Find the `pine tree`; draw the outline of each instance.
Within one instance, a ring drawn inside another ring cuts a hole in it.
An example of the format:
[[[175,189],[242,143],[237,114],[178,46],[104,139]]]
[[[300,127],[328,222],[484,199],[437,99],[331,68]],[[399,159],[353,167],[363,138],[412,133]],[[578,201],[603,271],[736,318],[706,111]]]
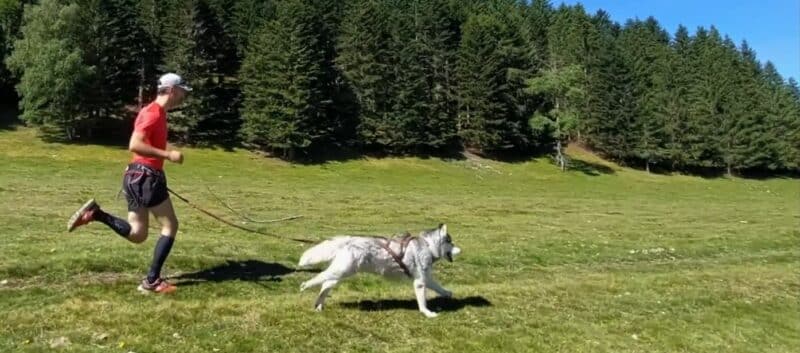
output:
[[[726,37],[721,42],[714,41],[715,48],[719,53],[715,63],[715,74],[723,80],[722,90],[717,92],[719,94],[718,115],[715,134],[717,138],[717,149],[720,161],[729,176],[733,174],[733,169],[739,167],[743,162],[745,155],[746,142],[741,145],[741,141],[747,139],[747,132],[742,130],[747,128],[746,119],[738,114],[737,99],[738,79],[736,69],[736,62],[735,45]],[[712,38],[716,38],[719,34],[712,27]]]
[[[620,42],[625,62],[632,74],[634,85],[634,94],[636,102],[635,114],[631,127],[631,135],[637,136],[632,147],[633,157],[643,162],[646,170],[650,171],[650,166],[663,161],[663,152],[665,121],[659,111],[663,107],[670,94],[670,63],[668,43],[668,36],[653,18],[649,18],[645,21],[629,21],[621,33]]]
[[[494,48],[491,40],[495,36],[491,31],[497,32],[499,25],[493,22],[491,17],[484,15],[472,15],[462,27],[463,33],[460,46],[457,71],[459,111],[458,124],[458,132],[465,147],[478,149],[489,148],[497,143],[500,139],[495,132],[487,128],[488,121],[500,110],[497,104],[490,99],[497,94],[502,82],[497,78],[497,71],[501,70],[497,58],[493,57]]]
[[[709,153],[707,152],[709,143],[710,127],[704,120],[707,115],[702,113],[708,110],[709,103],[703,104],[703,87],[707,86],[704,77],[707,70],[702,59],[708,40],[708,32],[704,27],[699,27],[691,38],[682,56],[686,69],[688,83],[687,88],[687,94],[689,117],[686,121],[684,134],[685,138],[684,153],[686,157],[687,167],[693,169],[710,167],[710,163],[706,160]]]
[[[408,2],[408,8],[399,6],[392,7],[391,32],[392,39],[389,49],[395,71],[395,81],[390,85],[391,105],[391,111],[385,116],[384,123],[393,133],[381,143],[390,151],[401,152],[411,152],[414,148],[423,144],[422,134],[424,129],[422,123],[431,113],[430,99],[427,95],[428,91],[427,82],[427,69],[430,65],[428,52],[422,37],[418,33],[417,23],[420,16],[417,3]]]
[[[800,101],[800,87],[795,79],[796,78],[790,77],[787,83],[792,94],[795,98],[796,100]]]
[[[725,163],[723,159],[721,149],[723,145],[722,136],[727,123],[731,121],[729,117],[729,112],[725,107],[725,102],[732,89],[732,80],[728,75],[727,59],[721,36],[715,28],[711,27],[708,31],[700,27],[696,32],[690,52],[690,63],[693,72],[692,83],[690,87],[690,119],[694,132],[697,136],[689,146],[690,153],[697,158],[696,166],[704,168],[725,168]]]
[[[275,5],[273,1],[261,0],[239,0],[234,2],[232,9],[232,16],[230,26],[236,43],[236,47],[240,57],[243,57],[248,47],[249,40],[254,37],[258,29],[262,27],[266,22],[274,18]]]
[[[137,101],[140,108],[155,97],[157,79],[161,73],[159,69],[164,65],[164,41],[165,23],[160,19],[162,6],[169,8],[164,2],[157,0],[140,0],[138,3],[138,17],[141,25],[147,36],[148,40],[142,47],[142,52],[138,55],[139,61],[139,65],[137,72],[139,79],[139,88]]]
[[[11,48],[6,39],[7,35],[5,32],[7,26],[3,24],[0,24],[0,106],[5,105],[8,98],[10,89],[9,89],[12,85],[12,80],[11,75],[4,62]],[[3,18],[4,14],[4,9],[0,7],[0,18]],[[0,1],[0,6],[4,6],[4,4]]]
[[[496,10],[484,13],[472,15],[462,27],[462,39],[460,44],[457,71],[459,109],[457,122],[459,135],[464,147],[487,152],[514,149],[525,149],[530,143],[530,132],[525,111],[520,109],[520,96],[524,83],[510,74],[517,72],[524,72],[524,49],[519,31],[519,24],[508,25]]]
[[[8,54],[13,46],[13,42],[21,24],[24,6],[25,1],[13,0],[0,0],[0,50]]]
[[[376,0],[357,0],[349,3],[342,20],[341,31],[337,45],[337,66],[345,79],[348,89],[352,91],[358,108],[358,117],[357,134],[359,142],[365,147],[375,149],[385,149],[393,145],[394,141],[404,141],[403,131],[397,121],[396,113],[393,109],[394,103],[393,89],[398,77],[396,62],[397,56],[394,50],[390,19],[391,11],[387,4]]]
[[[398,138],[390,142],[391,150],[407,152],[422,151],[436,151],[453,144],[455,136],[455,106],[453,96],[453,78],[455,66],[455,25],[448,12],[444,0],[412,1],[394,6],[391,34],[392,40],[389,50],[396,63],[396,81],[391,85],[392,97],[392,122],[401,133],[394,135]]]
[[[428,152],[441,150],[454,144],[456,103],[454,91],[458,23],[446,0],[429,1],[371,1],[353,2],[345,16],[338,48],[338,66],[355,94],[360,108],[358,132],[360,138],[366,146],[392,152]],[[372,52],[381,54],[372,57]]]
[[[22,24],[24,6],[37,2],[32,0],[0,0],[0,106],[4,105],[11,106],[17,104],[18,98],[14,92],[14,87],[18,82],[5,63],[6,58],[13,52],[14,47],[14,43],[20,34],[20,28]]]
[[[800,169],[800,102],[795,94],[792,86],[785,83],[773,64],[767,60],[762,71],[762,83],[767,97],[763,102],[762,109],[765,114],[765,122],[767,126],[767,133],[773,136],[771,148],[773,152],[773,163],[769,166],[775,169],[790,170],[796,171]]]
[[[548,30],[553,13],[553,9],[548,0],[533,0],[530,5],[525,10],[522,31],[525,43],[525,58],[530,64],[531,69],[529,73],[532,75],[546,69],[548,57],[548,47],[547,38]]]
[[[314,9],[307,0],[287,0],[278,4],[275,19],[267,22],[251,40],[240,75],[244,93],[244,118],[243,133],[246,141],[260,148],[281,152],[285,158],[295,158],[295,154],[306,149],[329,133],[324,114],[322,85],[324,56],[319,50],[316,18]]]
[[[743,58],[731,40],[722,38],[716,28],[712,27],[707,31],[702,28],[698,29],[689,51],[689,64],[692,74],[689,96],[692,138],[688,148],[690,155],[695,158],[698,166],[708,168],[724,168],[730,175],[736,170],[754,167],[768,159],[765,147],[768,136],[763,133],[755,102],[759,100],[758,93],[753,77],[758,69],[754,59]]]
[[[589,45],[594,52],[586,62],[588,74],[586,88],[586,110],[583,117],[583,123],[585,130],[584,141],[591,147],[608,157],[619,160],[623,160],[630,157],[634,136],[630,132],[635,106],[633,94],[633,81],[630,72],[624,64],[621,51],[616,40],[621,30],[618,24],[612,22],[605,12],[599,11],[592,19],[596,34],[590,38],[593,42]]]
[[[99,130],[103,136],[111,135],[118,131],[123,118],[133,119],[131,111],[136,107],[144,83],[141,76],[143,54],[147,47],[151,46],[151,39],[140,22],[134,0],[76,0],[81,8],[81,22],[85,24],[79,42],[83,52],[83,58],[87,65],[93,66],[94,73],[85,88],[81,108],[89,117],[90,127],[86,132],[87,137],[91,137],[94,130]]]
[[[337,66],[354,93],[360,109],[358,131],[359,138],[366,147],[396,153],[440,151],[455,142],[455,106],[454,90],[458,24],[446,0],[430,1],[356,1],[351,3],[344,17],[337,49]]]
[[[13,88],[13,82],[11,74],[6,67],[4,62],[6,58],[11,52],[13,48],[13,41],[15,34],[22,12],[22,4],[16,0],[0,0],[0,104],[4,105],[7,99],[12,98],[10,92]]]
[[[625,88],[629,85],[620,56],[619,49],[616,44],[616,38],[619,32],[619,25],[612,23],[607,13],[601,10],[596,13],[591,19],[593,28],[588,32],[587,41],[587,48],[592,53],[585,56],[585,62],[587,75],[585,108],[583,112],[582,123],[584,130],[582,138],[583,142],[610,158],[622,159],[628,149],[625,146],[625,142],[621,135],[626,129],[629,117],[625,115],[621,109],[625,101],[621,99]]]
[[[198,98],[202,98],[203,94],[197,87],[197,80],[202,77],[207,68],[204,60],[195,57],[195,50],[199,45],[200,37],[204,34],[204,30],[197,22],[199,1],[191,0],[171,0],[162,5],[163,16],[168,17],[172,20],[162,23],[160,43],[170,43],[162,46],[164,52],[162,64],[159,68],[159,73],[172,72],[178,73],[192,85],[194,90],[190,95],[181,111],[170,112],[170,138],[183,143],[187,143],[193,141],[193,133],[197,131],[199,117],[189,113],[190,107],[194,106],[193,112],[197,110]]]
[[[690,119],[688,106],[689,102],[688,88],[691,83],[690,79],[691,75],[687,58],[689,47],[691,39],[685,26],[680,25],[677,30],[663,61],[665,70],[660,73],[664,80],[665,87],[656,98],[661,105],[657,107],[656,114],[664,123],[664,137],[662,150],[664,162],[668,163],[672,170],[685,169],[689,164],[691,159],[686,151],[690,133],[688,121]]]
[[[229,14],[221,12],[225,9],[219,8],[215,9],[210,6],[206,7],[201,1],[197,8],[196,26],[203,29],[198,29],[198,39],[194,54],[197,59],[203,63],[199,67],[204,74],[194,81],[192,96],[197,105],[189,105],[187,113],[192,114],[198,118],[196,140],[203,143],[230,145],[235,144],[238,140],[237,134],[242,124],[239,109],[239,89],[234,80],[240,68],[240,61],[236,51],[236,44],[224,21]]]
[[[160,72],[175,72],[187,79],[193,89],[182,111],[171,113],[170,128],[176,140],[187,143],[200,144],[232,144],[241,123],[238,111],[237,88],[231,80],[235,76],[239,66],[236,55],[235,43],[225,30],[220,22],[220,15],[214,12],[207,0],[174,0],[165,11],[171,19],[162,29],[162,42],[171,44],[165,47],[164,59]]]
[[[687,100],[687,90],[688,80],[686,72],[686,65],[673,45],[677,42],[683,43],[689,39],[685,27],[679,27],[676,40],[672,43],[668,43],[666,35],[653,20],[649,27],[649,33],[656,33],[653,52],[658,53],[652,57],[653,63],[648,74],[649,92],[644,92],[644,106],[639,119],[654,127],[653,130],[657,133],[656,138],[652,139],[653,145],[652,151],[657,157],[649,162],[659,162],[674,170],[681,168],[686,165],[686,158],[683,152],[684,136],[686,131],[685,122],[688,118]]]
[[[611,85],[609,81],[612,80],[610,63],[615,51],[614,43],[616,28],[609,18],[608,14],[600,9],[591,19],[591,26],[587,29],[585,39],[586,55],[583,60],[586,76],[585,88],[587,92],[581,120],[581,142],[593,147],[598,144],[597,136],[600,130],[605,124],[611,115],[604,103],[609,99]]]
[[[761,108],[762,102],[767,98],[760,81],[760,65],[757,61],[755,53],[744,41],[739,51],[730,39],[726,37],[724,44],[729,59],[728,64],[728,74],[732,81],[732,90],[728,96],[725,105],[726,109],[730,111],[729,121],[724,124],[721,149],[728,174],[732,174],[734,170],[755,169],[753,168],[765,169],[769,168],[772,160],[776,160],[773,149],[775,136],[768,130],[765,118],[765,113]]]
[[[426,95],[430,105],[428,117],[422,116],[423,127],[421,132],[423,145],[429,149],[439,150],[454,144],[457,137],[456,127],[457,103],[455,92],[456,87],[455,76],[458,48],[458,30],[460,25],[445,0],[432,0],[430,1],[420,1],[420,19],[417,30],[418,35],[422,38],[423,46],[428,57],[426,69]]]
[[[563,4],[553,13],[547,36],[549,62],[547,66],[550,70],[573,65],[579,65],[584,66],[584,59],[587,54],[586,37],[586,31],[591,25],[582,6],[578,5],[574,6],[567,6]]]
[[[322,86],[323,106],[327,131],[317,144],[329,150],[334,146],[340,148],[347,148],[354,144],[357,121],[357,103],[336,62],[338,54],[337,49],[337,40],[341,32],[342,21],[345,15],[346,3],[342,1],[313,0],[311,3],[318,17],[316,33],[318,32],[317,49],[323,57],[321,82]]]

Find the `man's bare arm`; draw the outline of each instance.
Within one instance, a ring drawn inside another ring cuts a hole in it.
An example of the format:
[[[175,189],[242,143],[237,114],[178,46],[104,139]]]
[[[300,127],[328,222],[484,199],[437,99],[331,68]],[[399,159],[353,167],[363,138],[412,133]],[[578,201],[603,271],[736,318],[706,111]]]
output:
[[[163,159],[178,163],[182,163],[183,157],[179,151],[169,151],[156,148],[148,144],[144,140],[144,134],[135,130],[130,138],[129,147],[129,151],[130,151],[142,156]]]

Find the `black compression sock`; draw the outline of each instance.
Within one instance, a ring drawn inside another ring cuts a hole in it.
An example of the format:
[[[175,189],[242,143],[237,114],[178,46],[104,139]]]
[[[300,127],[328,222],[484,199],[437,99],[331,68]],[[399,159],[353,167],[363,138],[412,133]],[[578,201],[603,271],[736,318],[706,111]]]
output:
[[[160,276],[161,270],[164,263],[171,250],[172,246],[174,242],[174,237],[164,236],[166,235],[161,235],[156,244],[154,252],[153,261],[151,265],[150,270],[148,274],[147,279],[149,283],[154,283]]]
[[[124,238],[126,238],[130,235],[131,231],[131,227],[129,223],[124,220],[107,213],[98,208],[93,211],[93,218],[98,221],[106,225],[116,232],[116,233]]]

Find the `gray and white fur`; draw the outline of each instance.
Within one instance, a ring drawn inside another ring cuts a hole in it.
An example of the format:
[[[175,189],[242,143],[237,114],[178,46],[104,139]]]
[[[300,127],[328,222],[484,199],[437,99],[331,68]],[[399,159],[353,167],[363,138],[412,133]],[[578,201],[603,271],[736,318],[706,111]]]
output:
[[[307,267],[322,263],[331,262],[326,269],[301,285],[301,291],[316,286],[322,286],[314,306],[317,311],[321,311],[330,292],[340,281],[359,272],[368,272],[392,278],[408,277],[402,268],[382,246],[381,242],[386,243],[387,239],[361,236],[337,236],[318,244],[304,252],[299,261],[298,267]],[[445,224],[440,224],[437,228],[421,232],[418,237],[411,240],[403,252],[401,238],[390,239],[388,245],[391,250],[400,257],[411,275],[419,311],[429,318],[438,316],[427,308],[426,289],[431,289],[443,297],[451,297],[452,293],[435,281],[432,275],[433,264],[440,258],[445,258],[452,262],[452,257],[462,251],[454,245]]]

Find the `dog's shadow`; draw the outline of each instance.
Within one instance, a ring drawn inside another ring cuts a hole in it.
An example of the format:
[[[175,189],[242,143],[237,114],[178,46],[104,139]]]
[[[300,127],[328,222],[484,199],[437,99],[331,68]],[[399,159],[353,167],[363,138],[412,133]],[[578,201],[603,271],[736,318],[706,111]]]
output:
[[[380,311],[404,309],[407,310],[418,310],[418,305],[415,299],[404,300],[388,299],[375,301],[369,300],[354,302],[346,302],[338,304],[346,308],[357,309],[364,311]],[[450,298],[436,297],[427,301],[428,308],[434,311],[456,311],[468,306],[477,307],[485,307],[493,305],[490,301],[481,296],[472,296],[464,298]]]
[[[209,268],[189,273],[185,273],[170,277],[178,286],[195,285],[208,282],[242,281],[253,282],[280,282],[284,276],[291,274],[299,271],[277,263],[269,263],[258,260],[227,260],[225,263]]]

